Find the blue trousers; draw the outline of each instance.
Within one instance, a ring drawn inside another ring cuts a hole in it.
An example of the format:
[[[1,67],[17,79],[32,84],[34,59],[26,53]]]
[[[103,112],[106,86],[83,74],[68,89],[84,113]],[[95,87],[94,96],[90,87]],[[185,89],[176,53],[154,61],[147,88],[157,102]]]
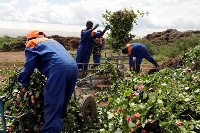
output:
[[[146,48],[144,49],[140,52],[136,58],[136,68],[138,65],[139,67],[141,63],[143,58],[144,58],[150,62],[154,61],[153,57],[149,54]]]
[[[87,49],[81,46],[79,46],[77,53],[76,59],[76,63],[85,63],[84,65],[80,64],[78,64],[78,69],[80,69],[87,70],[88,68],[88,64],[87,63],[89,63],[90,58],[92,50],[91,48],[89,49]]]
[[[62,122],[62,117],[63,117],[68,105],[75,87],[75,86],[77,79],[78,73],[78,69],[76,63],[71,65],[57,66],[57,67],[50,70],[47,79],[46,83],[44,87],[44,118],[45,122],[43,126],[41,127],[40,132],[43,133],[52,133],[61,131],[64,128]]]
[[[97,55],[93,54],[93,59],[94,63],[100,63],[100,61],[101,55]]]

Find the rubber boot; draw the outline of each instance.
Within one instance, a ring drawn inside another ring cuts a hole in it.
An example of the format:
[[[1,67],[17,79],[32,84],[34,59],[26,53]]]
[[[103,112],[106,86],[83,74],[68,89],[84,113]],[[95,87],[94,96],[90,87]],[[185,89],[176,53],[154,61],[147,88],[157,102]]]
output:
[[[136,73],[139,74],[140,72],[140,66],[136,66]]]
[[[158,63],[157,63],[155,60],[151,62],[155,67],[159,67]]]

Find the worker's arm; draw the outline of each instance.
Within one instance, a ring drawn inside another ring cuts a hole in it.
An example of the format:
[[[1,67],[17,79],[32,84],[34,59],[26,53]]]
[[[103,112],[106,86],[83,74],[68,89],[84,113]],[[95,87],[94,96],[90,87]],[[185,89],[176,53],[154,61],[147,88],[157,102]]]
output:
[[[129,55],[129,62],[130,70],[131,72],[131,68],[133,67],[133,55]]]
[[[103,30],[101,34],[103,34],[100,36],[103,36],[105,32],[109,29],[110,29],[110,25],[106,25],[105,29]]]
[[[98,38],[104,35],[104,33],[110,28],[110,24],[109,26],[108,24],[102,32],[96,32],[94,36],[96,38]]]
[[[24,65],[24,67],[21,71],[20,75],[18,76],[18,80],[19,84],[23,87],[27,86],[29,84],[31,75],[33,72],[36,66],[38,57],[38,54],[32,51],[30,48],[26,47],[25,52],[26,61]]]

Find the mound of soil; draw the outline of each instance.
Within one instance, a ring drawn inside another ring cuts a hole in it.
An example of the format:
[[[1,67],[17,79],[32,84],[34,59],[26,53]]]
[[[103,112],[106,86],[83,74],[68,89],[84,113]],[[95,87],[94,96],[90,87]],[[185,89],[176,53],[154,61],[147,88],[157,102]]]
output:
[[[159,68],[155,68],[149,69],[147,73],[150,74],[152,74],[159,71],[160,70],[167,68],[175,69],[179,67],[184,65],[183,62],[183,60],[178,56],[174,58],[172,58],[170,59],[162,64],[161,64]]]
[[[72,50],[76,50],[77,49],[80,42],[80,38],[76,37],[64,37],[56,35],[51,35],[53,36],[48,36],[48,38],[53,39],[57,41],[63,45],[66,49],[72,51]],[[26,39],[26,37],[23,37],[19,38],[19,43],[11,45],[11,48],[7,50],[2,50],[5,51],[24,51],[25,47]]]
[[[151,34],[146,35],[143,39],[143,40],[147,40],[151,42],[153,42],[159,40],[165,40],[167,42],[171,42],[175,39],[183,37],[187,37],[193,34],[200,34],[200,30],[190,30],[182,32],[178,31],[175,29],[167,29],[166,31],[160,32],[154,32]]]
[[[163,63],[160,67],[161,69],[168,68],[175,69],[176,68],[184,65],[183,62],[183,61],[178,55],[177,57],[169,59],[168,61]]]
[[[64,37],[56,35],[51,35],[53,36],[49,36],[47,37],[55,40],[62,44],[66,49],[72,51],[72,50],[76,50],[77,49],[80,42],[80,38],[76,37]]]

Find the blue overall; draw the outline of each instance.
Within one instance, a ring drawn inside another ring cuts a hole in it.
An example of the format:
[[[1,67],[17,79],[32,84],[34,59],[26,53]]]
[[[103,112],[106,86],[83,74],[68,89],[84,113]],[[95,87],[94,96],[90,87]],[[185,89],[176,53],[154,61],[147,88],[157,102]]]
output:
[[[97,43],[96,41],[97,44],[94,44],[93,51],[93,60],[95,64],[96,64],[100,63],[101,53],[102,48],[104,45],[104,39],[101,40],[103,42],[98,42],[100,41],[99,38],[100,39],[99,37]],[[102,44],[99,44],[100,43]]]
[[[145,45],[138,43],[132,43],[131,46],[131,54],[129,56],[129,63],[130,67],[133,67],[133,57],[136,57],[136,68],[138,65],[139,67],[141,63],[143,58],[147,59],[149,62],[153,62],[154,61],[153,57],[149,54]]]
[[[76,58],[76,63],[89,63],[90,57],[92,52],[92,48],[94,40],[94,38],[98,38],[102,36],[101,32],[92,32],[89,30],[82,30],[81,33],[81,41],[78,47]],[[88,69],[88,65],[87,64],[81,65],[83,64],[78,64],[78,69],[88,70],[86,69]]]
[[[61,44],[56,41],[47,39],[43,37],[41,38],[33,39],[28,42],[30,45],[27,44],[25,51],[26,61],[22,70],[18,78],[19,84],[24,87],[28,85],[30,80],[30,77],[36,67],[42,74],[44,74],[47,78],[44,88],[44,118],[45,122],[43,126],[41,127],[40,132],[43,133],[50,133],[57,132],[63,129],[62,118],[66,112],[67,106],[70,100],[75,87],[75,84],[77,80],[78,72],[77,64],[71,56]]]
[[[101,55],[97,55],[93,54],[93,60],[95,64],[100,64],[100,61]]]

